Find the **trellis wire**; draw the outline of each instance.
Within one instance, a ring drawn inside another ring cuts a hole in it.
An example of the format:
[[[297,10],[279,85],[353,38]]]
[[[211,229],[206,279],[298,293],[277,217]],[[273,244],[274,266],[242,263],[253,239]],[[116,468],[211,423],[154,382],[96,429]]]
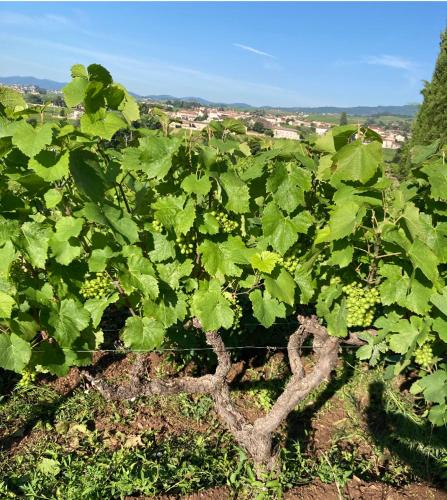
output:
[[[210,347],[194,347],[190,348],[168,348],[146,349],[127,349],[123,348],[119,349],[86,349],[79,350],[67,348],[59,348],[64,351],[70,351],[76,353],[117,353],[121,354],[140,353],[160,353],[169,352],[173,353],[180,352],[191,352],[214,351],[214,348]],[[263,350],[272,351],[287,350],[289,346],[265,346],[248,345],[244,346],[229,346],[224,348],[224,351],[249,350]],[[338,346],[343,349],[356,349],[362,346],[358,345],[351,345],[347,344]],[[102,332],[107,333],[117,333],[121,331],[121,329],[101,329]],[[314,347],[310,346],[301,346],[299,350],[312,350]],[[45,351],[33,350],[34,353],[45,353]],[[0,348],[0,351],[5,351],[9,348]],[[284,325],[284,323],[274,323],[280,325]]]
[[[211,347],[197,347],[195,348],[168,348],[146,349],[109,349],[81,350],[66,348],[60,348],[61,350],[79,353],[118,353],[123,354],[138,353],[142,353],[185,352],[214,351],[216,350]],[[251,345],[247,346],[232,346],[226,347],[221,351],[250,350],[265,350],[269,351],[288,350],[288,346],[256,346]],[[356,349],[361,346],[353,345],[343,345],[339,348],[346,349]],[[314,348],[311,346],[301,346],[299,349],[310,350]],[[45,351],[33,350],[34,353],[45,353]],[[6,348],[4,349],[0,349],[5,351],[9,349]]]

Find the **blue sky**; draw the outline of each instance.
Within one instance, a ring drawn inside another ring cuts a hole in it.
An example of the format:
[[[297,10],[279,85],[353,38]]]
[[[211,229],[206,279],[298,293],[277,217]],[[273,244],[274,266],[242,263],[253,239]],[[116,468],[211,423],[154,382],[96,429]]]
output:
[[[101,63],[111,71],[115,79],[139,94],[171,94],[177,96],[198,96],[220,102],[245,102],[256,105],[301,106],[335,105],[339,106],[405,104],[419,101],[423,79],[430,79],[439,48],[439,36],[447,22],[447,3],[413,2],[382,3],[320,2],[280,3],[276,2],[224,3],[120,3],[0,2],[0,76],[27,75],[68,82],[70,66],[75,63]]]

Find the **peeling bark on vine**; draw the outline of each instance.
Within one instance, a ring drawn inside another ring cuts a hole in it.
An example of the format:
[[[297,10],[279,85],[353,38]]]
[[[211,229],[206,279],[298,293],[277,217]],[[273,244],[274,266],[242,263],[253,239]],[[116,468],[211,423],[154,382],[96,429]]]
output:
[[[149,380],[144,377],[145,368],[143,356],[138,359],[131,374],[131,384],[115,387],[85,372],[85,376],[91,383],[107,400],[127,400],[156,394],[197,393],[206,393],[213,397],[216,413],[240,446],[244,448],[252,459],[259,471],[276,469],[278,465],[278,454],[271,448],[274,434],[296,406],[324,381],[328,380],[337,363],[341,339],[330,336],[315,316],[297,316],[301,326],[290,336],[288,344],[288,354],[292,375],[282,393],[267,414],[251,423],[238,410],[231,397],[227,376],[231,367],[231,362],[229,354],[220,335],[216,332],[205,333],[207,343],[213,350],[217,358],[217,366],[214,374],[197,377],[185,377],[166,380]],[[303,343],[309,335],[313,335],[313,350],[316,358],[314,366],[306,372],[303,367],[300,352]],[[355,345],[363,342],[352,334],[346,341]],[[192,321],[196,328],[202,327],[197,320]]]

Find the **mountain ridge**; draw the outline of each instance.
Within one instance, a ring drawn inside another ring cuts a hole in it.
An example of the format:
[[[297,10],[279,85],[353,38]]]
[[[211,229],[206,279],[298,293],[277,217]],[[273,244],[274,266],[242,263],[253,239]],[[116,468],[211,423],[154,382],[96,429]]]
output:
[[[415,116],[420,104],[392,105],[366,106],[339,107],[337,106],[319,106],[315,107],[305,106],[292,106],[288,107],[274,106],[255,106],[245,103],[225,103],[215,102],[199,97],[177,97],[167,94],[155,94],[143,96],[131,93],[137,98],[142,99],[149,99],[157,101],[166,101],[170,100],[190,102],[196,102],[202,105],[207,106],[233,108],[252,110],[258,109],[283,111],[288,112],[297,112],[323,114],[338,114],[344,112],[352,115],[365,116],[384,115],[388,114],[393,115],[409,116],[410,117]],[[7,84],[33,85],[46,90],[61,90],[67,83],[38,78],[31,76],[0,76],[0,84]]]

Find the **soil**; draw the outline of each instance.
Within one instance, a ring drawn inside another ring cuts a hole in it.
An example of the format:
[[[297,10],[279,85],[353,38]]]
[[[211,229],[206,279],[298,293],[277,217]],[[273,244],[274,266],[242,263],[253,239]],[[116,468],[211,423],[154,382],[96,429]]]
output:
[[[331,402],[334,406],[329,410],[320,414],[318,419],[312,422],[312,442],[311,440],[312,447],[315,452],[327,451],[331,445],[333,436],[339,426],[346,422],[347,416],[341,402],[334,398]]]
[[[210,418],[197,421],[173,412],[160,411],[160,403],[156,400],[148,404],[140,404],[132,420],[124,425],[111,421],[106,412],[93,416],[93,426],[102,433],[110,450],[118,449],[125,442],[124,447],[138,445],[142,431],[155,430],[159,434],[179,435],[191,431],[202,433],[209,431]],[[309,484],[295,488],[285,493],[284,499],[327,500],[346,498],[356,500],[396,499],[447,500],[446,492],[423,483],[416,483],[397,488],[378,482],[366,482],[354,476],[340,492],[336,484],[327,484],[317,480]],[[339,430],[349,419],[343,402],[335,396],[330,398],[330,404],[315,415],[315,411],[320,410],[314,401],[309,401],[303,411],[292,414],[289,429],[294,427],[302,429],[307,427],[308,432],[306,438],[307,453],[317,456],[330,449]],[[242,361],[233,365],[228,378],[236,388],[258,383],[284,374],[284,355],[280,353],[273,356],[265,366],[251,368],[251,376],[246,368],[257,365],[252,362]],[[131,354],[127,356],[103,353],[96,353],[94,360],[94,365],[87,369],[92,373],[99,376],[112,383],[125,383],[137,356]],[[81,384],[85,383],[80,369],[73,367],[65,377],[55,378],[44,378],[40,381],[56,390],[61,396],[68,396]],[[154,353],[147,355],[147,372],[150,377],[159,377],[160,373],[177,376],[189,375],[196,371],[196,367],[188,365],[179,374],[167,363],[164,357]],[[234,494],[226,487],[218,487],[186,496],[157,496],[161,500],[170,500],[175,498],[216,500],[234,498]],[[241,410],[250,421],[264,414],[240,391],[236,398],[237,404],[241,405]],[[13,443],[9,450],[11,454],[41,438],[41,431],[36,430],[29,434],[12,438]],[[359,446],[360,455],[373,458],[373,450],[363,441]],[[364,410],[368,404],[368,396],[359,398],[359,411]],[[117,403],[120,412],[127,411],[124,405]],[[344,442],[337,442],[337,446],[344,447]],[[130,500],[138,497],[125,497]]]
[[[447,500],[447,493],[423,484],[417,484],[409,485],[399,489],[380,483],[367,483],[357,478],[353,478],[344,489],[338,490],[336,485],[324,483],[318,480],[306,485],[294,488],[285,493],[284,500],[292,500],[296,499],[305,500],[340,500],[340,498],[352,500]],[[158,496],[156,500],[173,500],[177,499],[188,500],[227,500],[235,498],[227,487],[220,487],[198,492],[192,495],[182,496]],[[145,500],[149,500],[149,497],[126,497],[126,500]]]
[[[400,499],[429,500],[443,500],[447,499],[447,493],[441,491],[423,484],[412,484],[399,489],[380,483],[367,483],[357,478],[353,478],[347,485],[344,490],[338,491],[336,485],[332,484],[327,484],[317,481],[305,486],[292,489],[285,494],[285,500],[297,499],[308,500],[340,500],[340,492],[346,498],[350,500],[396,500]]]

